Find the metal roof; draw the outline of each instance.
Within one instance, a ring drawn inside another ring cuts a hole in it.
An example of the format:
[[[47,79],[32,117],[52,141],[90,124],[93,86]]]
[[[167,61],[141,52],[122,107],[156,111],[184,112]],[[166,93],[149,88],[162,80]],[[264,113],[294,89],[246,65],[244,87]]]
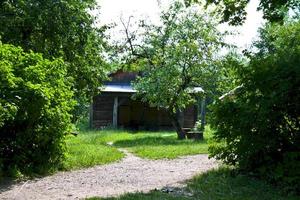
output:
[[[137,91],[133,89],[131,85],[105,85],[101,88],[99,89],[103,92],[114,92],[129,93],[134,93]]]
[[[192,93],[201,93],[205,91],[201,88],[203,87],[194,87],[191,92]]]
[[[98,88],[103,92],[112,92],[129,93],[136,93],[136,90],[130,85],[118,84],[120,85],[114,84],[112,85],[108,84],[106,85],[102,86],[104,87]],[[193,93],[201,93],[205,91],[200,87],[195,87],[193,88],[188,92]]]

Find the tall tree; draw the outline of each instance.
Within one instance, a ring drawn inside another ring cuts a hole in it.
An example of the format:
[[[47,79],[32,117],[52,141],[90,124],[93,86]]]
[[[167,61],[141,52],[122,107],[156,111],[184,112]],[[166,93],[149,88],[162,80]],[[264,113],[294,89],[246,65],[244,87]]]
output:
[[[253,172],[257,175],[266,178],[272,182],[285,187],[288,190],[293,190],[300,194],[300,120],[299,119],[300,107],[300,18],[286,22],[282,25],[268,23],[265,28],[261,30],[260,41],[256,42],[254,51],[248,54],[250,61],[247,66],[238,72],[240,81],[243,85],[238,94],[234,94],[229,97],[224,97],[221,101],[217,101],[212,108],[212,125],[215,130],[214,138],[218,143],[210,147],[210,152],[212,156],[247,172]]]
[[[8,171],[15,172],[18,170],[23,173],[38,172],[57,166],[64,156],[64,142],[65,134],[71,130],[71,117],[70,112],[73,108],[74,102],[72,99],[74,93],[70,90],[71,84],[70,80],[67,74],[67,65],[60,59],[54,59],[51,61],[42,57],[43,55],[31,52],[26,54],[20,47],[0,43],[0,175],[9,175]]]
[[[94,0],[38,0],[4,0],[0,2],[0,38],[3,43],[7,43],[22,47],[27,52],[31,51],[42,53],[45,58],[51,59],[61,57],[68,65],[68,76],[73,77],[73,90],[75,94],[75,98],[79,103],[77,107],[79,108],[89,100],[98,87],[105,76],[105,64],[101,55],[103,48],[103,28],[96,28],[95,23],[96,17],[90,14],[92,9],[96,9],[96,1]]]
[[[130,52],[132,63],[142,67],[144,73],[135,81],[134,86],[138,91],[137,96],[152,106],[165,110],[168,114],[178,135],[178,139],[183,139],[185,135],[182,129],[182,125],[178,117],[178,113],[182,112],[186,107],[195,101],[193,94],[193,88],[200,85],[208,94],[210,90],[212,81],[210,81],[218,72],[216,62],[218,59],[218,53],[223,44],[222,37],[224,35],[217,30],[215,19],[207,13],[201,12],[197,9],[191,8],[186,9],[182,3],[176,2],[167,11],[162,13],[161,18],[162,25],[147,25],[141,23],[145,30],[142,34],[143,38],[138,40],[138,42],[134,42],[135,36],[131,34],[126,28],[127,38],[127,48]]]
[[[247,14],[245,10],[246,6],[249,4],[250,0],[205,0],[207,6],[212,4],[217,6],[222,14],[223,22],[228,22],[233,25],[242,25],[245,20]],[[263,11],[263,18],[271,22],[282,22],[289,9],[300,10],[300,0],[260,0],[259,7],[258,5],[257,9]],[[200,0],[185,0],[185,4],[189,6],[194,3],[204,2]]]

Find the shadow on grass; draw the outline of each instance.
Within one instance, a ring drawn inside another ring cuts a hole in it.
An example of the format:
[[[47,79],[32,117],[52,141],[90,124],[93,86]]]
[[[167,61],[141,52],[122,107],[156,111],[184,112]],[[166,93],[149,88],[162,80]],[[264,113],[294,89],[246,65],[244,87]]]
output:
[[[201,199],[206,200],[295,200],[300,199],[299,196],[288,196],[284,194],[276,188],[260,180],[255,179],[245,175],[235,175],[234,171],[230,169],[226,168],[221,168],[219,169],[210,171],[196,177],[189,181],[186,188],[182,189],[178,189],[178,191],[184,191],[180,193],[176,192],[176,188],[173,192],[166,193],[159,191],[153,191],[148,193],[144,193],[126,194],[120,197],[114,198],[104,198],[101,200],[157,200],[161,199],[170,200],[175,200],[179,199],[188,200],[197,200]],[[89,198],[94,200],[98,200],[102,198]]]
[[[203,144],[207,143],[206,140],[199,141],[191,140],[179,140],[174,137],[170,136],[164,137],[160,137],[162,136],[156,137],[152,136],[150,137],[146,137],[131,139],[115,141],[114,146],[123,148],[127,147],[144,146],[155,146],[174,145],[183,145],[195,143],[196,144]]]

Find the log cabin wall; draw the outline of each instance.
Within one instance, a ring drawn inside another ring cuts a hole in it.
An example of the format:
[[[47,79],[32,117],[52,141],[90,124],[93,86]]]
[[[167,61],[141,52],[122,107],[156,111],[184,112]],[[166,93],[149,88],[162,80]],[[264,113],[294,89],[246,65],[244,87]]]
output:
[[[92,128],[101,128],[113,125],[113,117],[114,101],[115,97],[118,97],[117,118],[117,127],[122,128],[141,129],[145,130],[172,129],[172,124],[166,112],[162,110],[159,110],[139,101],[130,99],[132,94],[122,93],[113,93],[103,92],[103,93],[95,97],[92,108]],[[187,128],[193,128],[197,117],[197,111],[195,105],[189,107],[184,111],[183,116],[183,126]]]
[[[184,118],[183,121],[183,127],[189,128],[193,128],[197,120],[197,115],[198,111],[197,110],[197,106],[193,105],[192,105],[188,107],[187,107],[184,112],[183,117]]]
[[[93,98],[92,115],[92,127],[95,128],[100,128],[112,125],[113,121],[112,122],[113,112],[114,96],[105,93],[102,94],[97,96]]]
[[[103,92],[95,97],[94,96],[93,103],[91,109],[91,119],[90,123],[93,128],[101,128],[114,125],[120,128],[124,128],[143,129],[147,130],[164,129],[168,129],[172,128],[172,124],[166,112],[159,110],[139,101],[132,100],[131,97],[132,93],[116,92]],[[119,69],[118,71],[110,75],[111,81],[104,84],[109,85],[125,85],[129,86],[131,82],[136,79],[138,73],[134,72],[125,72]],[[183,113],[183,127],[189,128],[193,128],[197,119],[197,111],[196,106],[192,105],[186,109]],[[114,111],[114,105],[117,104],[117,105]]]

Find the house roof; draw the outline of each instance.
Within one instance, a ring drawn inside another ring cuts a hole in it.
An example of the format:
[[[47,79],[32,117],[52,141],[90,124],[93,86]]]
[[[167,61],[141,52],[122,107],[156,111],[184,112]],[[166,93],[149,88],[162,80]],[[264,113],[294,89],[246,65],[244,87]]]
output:
[[[101,88],[99,89],[103,92],[114,92],[129,93],[136,93],[136,91],[131,85],[127,85],[121,84],[119,85],[115,84],[113,85],[105,85]]]
[[[192,93],[201,93],[205,91],[201,88],[203,87],[194,87],[191,92]]]
[[[111,79],[110,81],[104,83],[104,86],[99,88],[100,91],[103,92],[108,92],[129,93],[136,93],[137,91],[132,87],[131,83],[134,79],[135,80],[139,73],[137,72],[128,72],[121,70],[119,70],[109,75]],[[200,87],[193,87],[195,88],[191,88],[187,91],[190,93],[201,93],[205,91]]]
[[[128,93],[136,93],[136,91],[131,85],[117,84],[108,84],[106,85],[102,86],[104,87],[98,88],[103,92],[111,92]],[[189,91],[191,92],[189,93],[201,93],[205,91],[200,87],[195,87]]]

